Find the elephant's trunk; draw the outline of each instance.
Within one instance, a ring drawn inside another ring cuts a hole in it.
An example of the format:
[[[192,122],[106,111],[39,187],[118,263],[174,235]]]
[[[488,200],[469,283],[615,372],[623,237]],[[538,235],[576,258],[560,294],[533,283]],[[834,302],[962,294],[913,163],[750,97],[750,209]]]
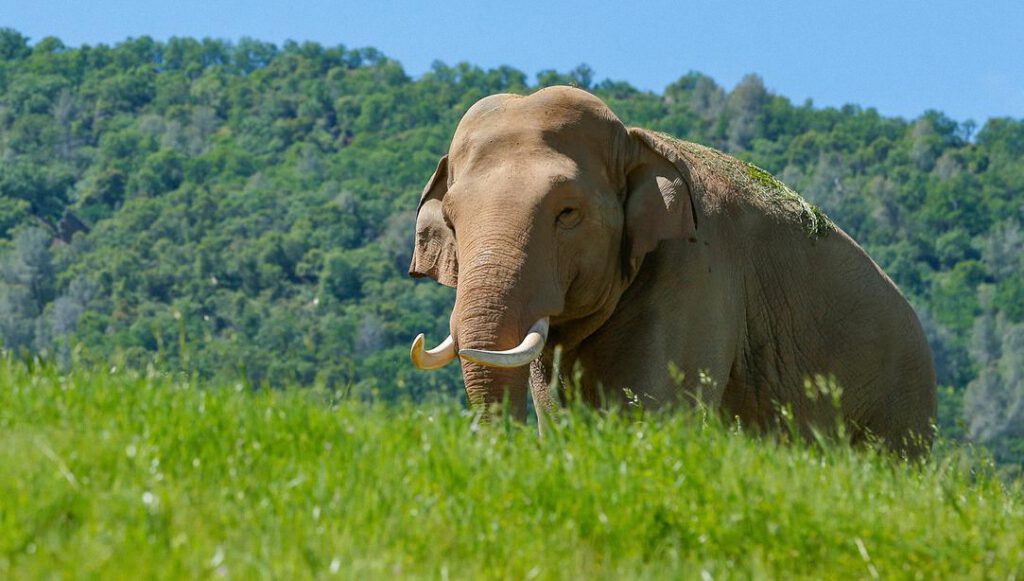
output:
[[[514,418],[526,420],[526,393],[529,367],[498,368],[479,363],[467,358],[460,358],[468,400],[473,407],[482,408],[485,414],[489,414],[493,405],[503,405],[506,401]],[[514,347],[523,335],[522,324],[513,316],[505,315],[508,311],[496,304],[494,310],[487,308],[466,310],[458,308],[459,301],[453,317],[453,329],[459,351],[496,350]]]
[[[529,377],[529,367],[509,368],[496,368],[484,366],[462,359],[462,371],[466,387],[467,397],[471,407],[479,410],[485,418],[490,418],[507,404],[507,412],[516,420],[525,421],[527,417],[527,388]]]
[[[507,400],[509,411],[514,417],[525,420],[529,369],[528,361],[519,361],[526,357],[533,359],[542,348],[547,332],[546,317],[560,312],[562,303],[561,295],[537,281],[548,278],[531,269],[544,265],[540,260],[527,265],[525,246],[514,238],[510,240],[478,239],[465,241],[459,250],[462,257],[451,328],[460,356],[467,395],[472,405],[489,409],[492,405],[501,405]],[[517,350],[526,352],[498,354],[507,357],[493,357],[496,351]],[[519,233],[528,240],[526,233]]]

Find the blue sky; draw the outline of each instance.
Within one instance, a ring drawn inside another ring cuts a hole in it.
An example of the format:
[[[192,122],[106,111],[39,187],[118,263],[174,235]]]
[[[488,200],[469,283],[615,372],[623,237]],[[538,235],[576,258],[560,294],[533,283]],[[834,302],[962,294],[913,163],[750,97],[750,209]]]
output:
[[[702,71],[729,88],[750,71],[761,75],[770,89],[800,103],[810,97],[818,106],[851,103],[875,107],[884,114],[915,117],[927,109],[939,109],[955,119],[983,121],[992,116],[1024,117],[1024,0],[927,1],[907,0],[803,0],[747,2],[635,2],[524,0],[495,2],[466,0],[352,2],[320,0],[273,2],[266,0],[0,0],[0,26],[11,26],[35,40],[53,34],[69,45],[111,43],[133,36],[207,36],[234,40],[246,36],[277,43],[290,39],[356,47],[373,46],[401,62],[412,76],[426,71],[435,59],[451,64],[464,60],[485,67],[509,64],[531,75],[548,67],[564,71],[584,62],[594,69],[597,79],[625,80],[641,88],[658,91],[690,70]]]

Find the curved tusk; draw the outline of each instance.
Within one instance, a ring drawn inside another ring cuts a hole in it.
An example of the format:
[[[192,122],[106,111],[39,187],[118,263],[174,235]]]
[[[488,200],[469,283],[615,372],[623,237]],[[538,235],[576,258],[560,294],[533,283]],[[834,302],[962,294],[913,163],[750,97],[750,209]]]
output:
[[[453,336],[449,335],[440,345],[431,350],[424,350],[424,334],[420,333],[414,340],[411,349],[411,357],[414,365],[421,370],[431,370],[441,368],[456,358]]]
[[[545,317],[538,320],[530,329],[521,344],[515,348],[503,351],[493,351],[473,349],[463,349],[459,350],[459,356],[472,362],[485,366],[503,368],[513,368],[527,365],[540,355],[547,339],[549,328],[549,319]]]

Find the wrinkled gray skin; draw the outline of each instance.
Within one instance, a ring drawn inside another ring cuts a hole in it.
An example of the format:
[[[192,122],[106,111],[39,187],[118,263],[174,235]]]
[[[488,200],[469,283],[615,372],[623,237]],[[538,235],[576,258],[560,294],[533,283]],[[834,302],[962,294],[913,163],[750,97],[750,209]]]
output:
[[[458,290],[449,326],[458,348],[501,350],[516,346],[536,319],[551,317],[551,333],[542,357],[528,368],[496,369],[460,361],[470,404],[483,407],[509,399],[514,416],[525,419],[528,383],[539,408],[551,406],[547,392],[554,346],[563,346],[563,371],[578,362],[583,370],[582,397],[595,405],[624,399],[623,388],[631,388],[649,408],[692,401],[702,370],[714,383],[700,387],[703,401],[750,426],[767,428],[777,424],[780,405],[790,406],[799,427],[834,425],[834,406],[807,398],[803,380],[813,374],[833,374],[843,389],[840,410],[856,441],[870,433],[911,457],[929,449],[936,410],[935,379],[931,355],[916,315],[892,282],[852,239],[836,227],[824,236],[810,236],[797,211],[758,197],[671,139],[624,125],[601,100],[579,89],[554,86],[528,96],[496,95],[478,101],[461,120],[449,149],[424,191],[418,211],[412,276],[428,276]],[[670,361],[686,374],[681,387],[669,374]]]

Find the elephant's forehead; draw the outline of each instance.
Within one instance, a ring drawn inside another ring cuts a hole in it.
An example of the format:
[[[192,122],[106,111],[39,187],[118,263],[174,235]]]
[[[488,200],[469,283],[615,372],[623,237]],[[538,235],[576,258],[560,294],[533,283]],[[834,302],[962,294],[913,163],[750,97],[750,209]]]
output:
[[[489,120],[483,123],[475,123],[465,128],[460,128],[452,142],[451,155],[456,157],[482,152],[498,151],[503,152],[509,152],[525,149],[540,149],[548,147],[544,138],[545,130],[529,119]]]
[[[450,149],[449,158],[455,175],[474,168],[513,165],[526,168],[535,173],[573,173],[576,167],[594,168],[607,162],[610,138],[598,130],[588,130],[582,127],[551,124],[521,117],[513,122],[481,124],[470,131],[460,132],[453,141]]]
[[[453,140],[453,147],[475,148],[492,146],[509,147],[518,145],[527,146],[533,145],[562,146],[569,140],[586,136],[592,138],[608,132],[606,120],[582,115],[579,111],[562,108],[554,108],[521,110],[517,108],[509,107],[501,110],[478,116],[464,121],[457,130]]]
[[[513,197],[519,199],[543,197],[553,190],[577,181],[580,171],[574,160],[557,154],[543,156],[527,155],[495,158],[483,157],[470,158],[463,166],[453,166],[453,183],[448,197],[454,200],[482,195],[489,197]]]
[[[515,165],[520,166],[533,166],[536,171],[545,171],[547,167],[572,165],[574,160],[578,162],[582,161],[580,154],[571,147],[573,140],[567,140],[556,134],[554,130],[543,126],[530,119],[520,119],[514,123],[494,122],[478,125],[470,130],[459,132],[451,145],[449,159],[454,173],[458,174],[474,168]]]
[[[558,87],[543,90],[528,97],[506,95],[485,99],[479,108],[474,106],[460,123],[452,142],[449,154],[449,178],[453,183],[462,182],[471,177],[492,181],[500,174],[502,180],[533,188],[572,180],[584,172],[594,179],[607,178],[620,153],[618,145],[624,142],[625,128],[610,110],[595,97],[577,89]]]
[[[620,122],[614,113],[598,98],[584,91],[570,87],[549,87],[527,96],[505,94],[493,95],[480,100],[469,109],[463,119],[464,124],[503,122],[528,119],[551,126],[572,124],[586,118],[608,122]]]
[[[453,152],[463,149],[494,148],[514,149],[547,146],[571,154],[574,143],[597,140],[607,142],[615,137],[616,131],[624,131],[622,124],[607,107],[588,94],[589,100],[567,97],[561,92],[542,91],[529,97],[507,98],[495,105],[478,110],[474,107],[461,121],[456,131],[452,146]],[[577,90],[568,94],[575,97],[582,92]]]

